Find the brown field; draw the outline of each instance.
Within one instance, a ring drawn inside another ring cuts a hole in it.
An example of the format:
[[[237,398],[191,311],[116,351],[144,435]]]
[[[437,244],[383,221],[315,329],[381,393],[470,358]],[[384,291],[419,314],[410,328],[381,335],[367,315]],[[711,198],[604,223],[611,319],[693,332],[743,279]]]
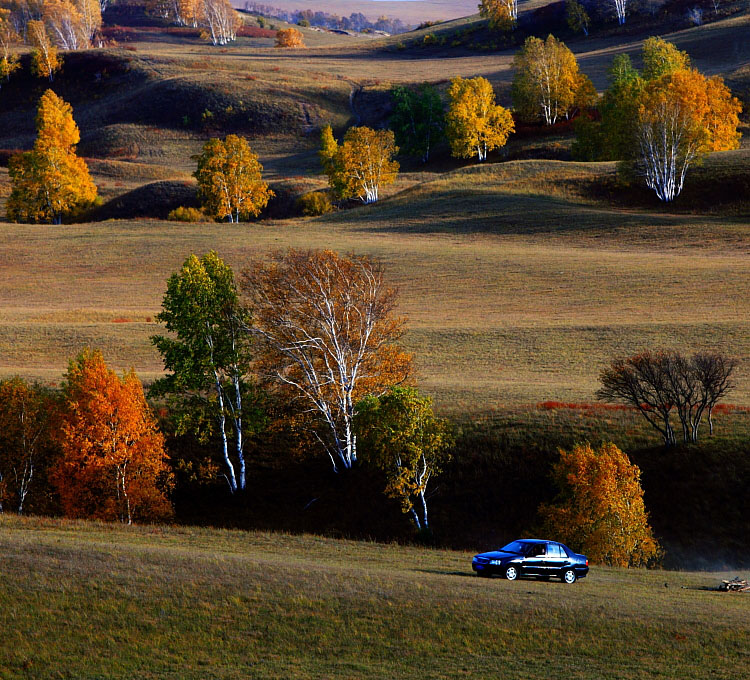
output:
[[[750,160],[746,151],[715,155],[694,177],[689,199],[667,212],[642,195],[620,199],[612,165],[526,160],[475,167],[441,159],[426,171],[410,168],[377,206],[355,208],[318,219],[278,219],[240,225],[171,223],[150,219],[118,220],[60,227],[0,224],[0,371],[58,382],[69,358],[85,344],[100,346],[114,367],[133,367],[147,380],[160,373],[160,359],[149,344],[166,279],[190,253],[215,249],[238,270],[251,258],[280,247],[321,247],[368,253],[382,258],[402,293],[402,310],[410,319],[406,341],[417,357],[420,381],[444,408],[457,412],[550,400],[591,401],[599,372],[610,357],[647,347],[718,348],[744,359],[750,357],[748,258],[748,203],[730,189],[727,203],[714,204],[724,175],[741,188]],[[305,31],[314,47],[303,51],[273,49],[271,39],[243,38],[219,51],[196,39],[137,31],[129,50],[108,52],[107,74],[93,95],[78,74],[101,71],[99,52],[71,55],[55,86],[73,105],[82,131],[81,152],[87,157],[107,205],[103,216],[158,214],[165,190],[191,196],[192,159],[207,137],[235,129],[249,135],[271,181],[295,195],[325,185],[317,162],[317,127],[329,121],[340,130],[360,118],[374,125],[385,121],[385,93],[392,82],[448,79],[456,74],[489,76],[504,97],[510,80],[511,51],[487,54],[464,50],[393,50],[397,38],[376,41]],[[741,16],[666,36],[688,51],[701,69],[728,74],[741,96],[750,78],[741,63],[750,59],[749,16]],[[27,147],[33,138],[30,108],[43,84],[13,80],[2,89],[10,110],[2,116],[1,148]],[[613,53],[637,50],[644,36],[608,37],[570,42],[586,71],[600,88]],[[571,135],[557,141],[513,140],[514,158],[537,144],[542,152],[567,153]],[[750,403],[750,369],[745,361],[732,402]],[[0,201],[7,191],[7,173],[0,174]]]

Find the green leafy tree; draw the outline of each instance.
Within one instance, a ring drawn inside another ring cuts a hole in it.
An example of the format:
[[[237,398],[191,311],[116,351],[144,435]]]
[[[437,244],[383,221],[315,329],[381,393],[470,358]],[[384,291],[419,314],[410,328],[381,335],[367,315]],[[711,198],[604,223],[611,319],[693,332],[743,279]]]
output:
[[[581,32],[587,37],[589,33],[590,18],[586,10],[582,4],[576,0],[566,0],[565,6],[566,8],[566,20],[570,29],[576,32]]]
[[[262,427],[263,417],[258,395],[247,377],[252,357],[248,334],[242,331],[249,322],[249,312],[240,302],[232,270],[212,251],[200,258],[191,254],[180,270],[169,278],[158,320],[165,324],[168,336],[152,336],[152,342],[160,352],[169,375],[155,382],[151,389],[151,395],[170,395],[178,413],[178,433],[193,432],[204,442],[218,435],[226,479],[232,493],[246,489],[245,449],[248,437]]]
[[[274,195],[260,175],[263,169],[247,140],[236,135],[229,135],[224,139],[211,139],[204,145],[202,154],[197,157],[198,167],[194,175],[198,181],[199,195],[206,210],[217,219],[226,219],[230,222],[237,222],[258,216]]]
[[[541,531],[569,545],[575,550],[587,554],[592,561],[613,566],[634,567],[652,564],[660,558],[661,551],[649,525],[640,482],[640,471],[617,446],[611,443],[602,444],[597,450],[587,443],[575,446],[571,451],[560,450],[560,459],[553,468],[554,477],[560,488],[560,495],[555,505],[544,505],[539,509],[543,524]]]
[[[355,423],[366,459],[383,470],[388,479],[385,491],[388,496],[400,500],[403,512],[410,514],[418,531],[429,528],[427,501],[428,481],[438,475],[450,457],[449,451],[453,441],[448,422],[434,416],[431,398],[422,396],[414,387],[392,387],[381,396],[368,395],[358,405]]]
[[[390,120],[391,126],[395,133],[397,143],[403,153],[419,156],[424,164],[428,161],[431,149],[443,138],[445,119],[442,100],[435,87],[427,83],[415,87],[395,86],[391,89],[391,97],[393,104],[393,113]]]
[[[679,70],[685,70],[690,68],[690,59],[686,52],[679,50],[674,44],[657,37],[651,37],[645,41],[642,49],[643,67],[642,75],[645,81],[650,81]]]

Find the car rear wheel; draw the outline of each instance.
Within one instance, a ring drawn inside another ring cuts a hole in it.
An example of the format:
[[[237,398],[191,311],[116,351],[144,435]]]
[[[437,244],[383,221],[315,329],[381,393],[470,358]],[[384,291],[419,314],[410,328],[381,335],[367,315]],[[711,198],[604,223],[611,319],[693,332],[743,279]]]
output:
[[[573,584],[577,580],[577,576],[574,569],[566,569],[562,575],[562,582],[569,584]]]
[[[514,581],[518,578],[519,574],[517,567],[512,565],[508,565],[505,570],[505,578],[510,581]]]

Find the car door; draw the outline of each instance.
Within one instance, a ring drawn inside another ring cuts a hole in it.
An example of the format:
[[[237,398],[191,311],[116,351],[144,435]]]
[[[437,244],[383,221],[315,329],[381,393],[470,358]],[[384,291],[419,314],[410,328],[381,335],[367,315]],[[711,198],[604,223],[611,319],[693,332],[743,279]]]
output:
[[[545,574],[552,575],[560,572],[566,564],[567,560],[567,555],[562,547],[558,543],[550,542],[547,546],[547,552],[546,567]]]
[[[535,543],[530,545],[529,549],[527,550],[526,557],[523,562],[523,569],[524,573],[532,575],[545,574],[546,544],[542,543]]]

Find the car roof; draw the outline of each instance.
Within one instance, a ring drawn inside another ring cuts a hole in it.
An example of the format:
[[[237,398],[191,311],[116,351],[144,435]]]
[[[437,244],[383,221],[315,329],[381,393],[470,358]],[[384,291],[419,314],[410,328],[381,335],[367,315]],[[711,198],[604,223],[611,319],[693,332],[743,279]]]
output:
[[[545,539],[527,539],[523,538],[525,539],[516,539],[520,542],[531,543],[557,543],[557,541],[553,541]]]

